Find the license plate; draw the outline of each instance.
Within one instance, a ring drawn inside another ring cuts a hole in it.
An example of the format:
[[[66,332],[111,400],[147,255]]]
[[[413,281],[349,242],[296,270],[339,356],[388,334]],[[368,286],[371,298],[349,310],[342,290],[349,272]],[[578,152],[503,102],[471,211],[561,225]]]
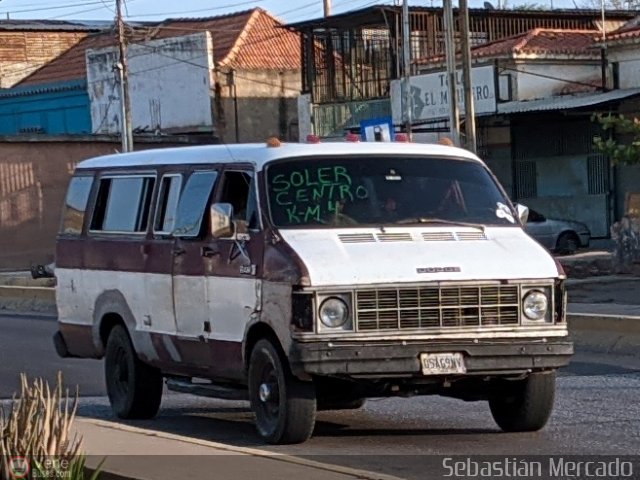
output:
[[[463,374],[467,372],[462,353],[422,353],[420,356],[423,374],[428,375],[459,374]]]

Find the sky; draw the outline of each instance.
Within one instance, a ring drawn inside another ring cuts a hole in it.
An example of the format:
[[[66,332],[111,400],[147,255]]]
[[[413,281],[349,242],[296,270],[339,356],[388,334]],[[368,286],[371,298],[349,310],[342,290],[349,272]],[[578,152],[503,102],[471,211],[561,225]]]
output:
[[[288,22],[296,22],[321,17],[323,13],[323,0],[181,0],[177,2],[166,0],[126,0],[127,20],[155,21],[170,17],[208,17],[260,6]],[[111,20],[114,16],[115,0],[0,0],[0,18],[5,19],[8,13],[10,18],[19,19],[102,20]],[[333,0],[333,13],[340,13],[376,4],[393,4],[393,0]],[[571,8],[573,4],[572,0],[510,0],[514,5],[532,3],[545,4],[552,1],[555,8]],[[409,6],[441,6],[441,0],[409,0]],[[470,0],[470,7],[482,7],[485,0]]]

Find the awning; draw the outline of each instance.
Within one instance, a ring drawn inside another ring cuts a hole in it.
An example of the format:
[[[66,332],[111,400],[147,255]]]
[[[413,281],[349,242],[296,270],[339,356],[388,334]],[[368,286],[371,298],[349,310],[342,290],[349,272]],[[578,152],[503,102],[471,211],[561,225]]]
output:
[[[595,93],[579,95],[561,96],[536,100],[524,101],[515,101],[498,104],[497,110],[497,114],[513,114],[529,112],[563,110],[570,110],[599,105],[620,100],[638,95],[640,95],[640,87],[633,89],[620,89],[602,93]]]

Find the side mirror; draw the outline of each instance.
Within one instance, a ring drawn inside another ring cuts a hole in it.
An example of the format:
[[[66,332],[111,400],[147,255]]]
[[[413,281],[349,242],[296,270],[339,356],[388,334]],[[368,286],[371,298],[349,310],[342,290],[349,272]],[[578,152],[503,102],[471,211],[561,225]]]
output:
[[[524,205],[518,203],[517,205],[516,203],[516,208],[519,220],[523,225],[526,224],[529,216],[529,208]]]
[[[233,208],[231,204],[225,203],[218,203],[211,205],[209,214],[210,220],[210,231],[214,239],[223,238],[228,238],[233,236],[234,231],[232,219],[233,213]]]

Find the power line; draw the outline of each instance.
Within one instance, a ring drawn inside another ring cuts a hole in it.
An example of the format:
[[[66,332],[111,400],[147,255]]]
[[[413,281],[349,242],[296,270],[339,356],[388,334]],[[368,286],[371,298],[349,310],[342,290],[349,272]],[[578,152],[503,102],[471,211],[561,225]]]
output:
[[[199,13],[203,12],[216,11],[243,6],[250,5],[254,5],[257,3],[262,3],[267,0],[250,0],[247,1],[231,4],[203,9],[192,10],[184,11],[160,12],[149,14],[140,15],[128,16],[128,18],[132,18],[153,17],[160,16],[177,15],[181,15],[193,13]]]
[[[101,0],[96,1],[86,2],[69,5],[70,4],[63,5],[53,6],[41,8],[36,8],[20,10],[10,10],[4,11],[1,13],[8,13],[12,14],[23,13],[39,12],[44,11],[66,9],[76,7],[82,7],[92,5],[98,5],[104,2]]]
[[[180,59],[174,56],[157,51],[155,47],[140,43],[133,42],[130,44],[154,50],[148,54],[150,55],[154,53],[169,59],[175,60],[175,64],[180,63],[184,63],[199,68],[209,70],[209,67],[184,59]],[[257,84],[261,84],[271,86],[275,88],[283,88],[283,86],[269,82],[250,78],[236,73],[237,77]],[[155,67],[149,69],[132,72],[131,75],[138,75],[149,71],[161,69],[159,67]],[[284,86],[284,89],[287,90],[299,92],[300,89]],[[201,56],[195,58],[201,58]]]

